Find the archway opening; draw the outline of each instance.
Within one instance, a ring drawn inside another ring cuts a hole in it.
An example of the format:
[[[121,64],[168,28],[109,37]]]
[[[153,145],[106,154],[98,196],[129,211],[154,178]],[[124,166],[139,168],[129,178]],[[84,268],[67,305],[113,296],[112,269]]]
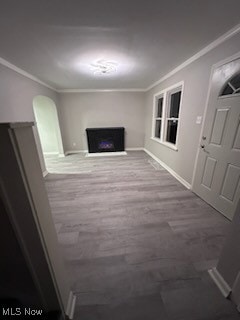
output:
[[[47,161],[49,157],[55,157],[64,156],[62,140],[57,111],[56,105],[53,100],[45,96],[36,96],[33,100],[33,109],[39,137],[44,158],[47,169],[49,171],[48,165],[48,161]]]

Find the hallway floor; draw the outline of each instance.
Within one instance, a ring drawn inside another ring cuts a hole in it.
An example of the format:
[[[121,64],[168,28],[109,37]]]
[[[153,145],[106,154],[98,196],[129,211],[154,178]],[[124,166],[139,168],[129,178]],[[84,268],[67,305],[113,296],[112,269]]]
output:
[[[74,319],[85,320],[232,320],[240,319],[235,307],[229,300],[224,299],[209,276],[207,270],[216,265],[230,222],[190,191],[183,186],[163,168],[142,151],[128,152],[127,156],[111,157],[85,158],[83,154],[70,155],[64,158],[48,157],[47,162],[48,171],[55,172],[46,176],[46,184],[59,241],[63,249],[72,289],[78,297]]]

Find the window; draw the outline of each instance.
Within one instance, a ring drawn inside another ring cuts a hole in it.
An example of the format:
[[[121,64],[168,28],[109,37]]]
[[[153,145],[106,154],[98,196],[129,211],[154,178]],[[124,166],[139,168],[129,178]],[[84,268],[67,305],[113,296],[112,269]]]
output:
[[[158,94],[154,96],[153,121],[152,135],[152,139],[159,142],[171,147],[176,150],[178,129],[179,125],[179,117],[183,87],[183,83],[174,86],[170,88],[164,90]]]
[[[221,96],[232,95],[239,94],[240,92],[240,74],[236,74],[231,80],[229,80],[223,89],[221,94],[219,95]]]
[[[155,119],[156,122],[155,127],[155,136],[156,138],[160,138],[161,136],[162,117],[163,105],[163,97],[159,97],[158,101],[157,102],[157,106],[155,112],[156,112]]]

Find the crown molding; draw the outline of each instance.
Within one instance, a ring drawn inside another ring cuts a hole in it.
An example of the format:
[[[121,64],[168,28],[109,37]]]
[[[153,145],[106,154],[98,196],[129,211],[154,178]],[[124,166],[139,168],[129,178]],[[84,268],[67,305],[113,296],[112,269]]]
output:
[[[161,78],[148,87],[147,86],[146,91],[150,90],[159,84],[187,66],[198,59],[206,54],[221,44],[235,35],[240,32],[240,24],[239,24],[218,38],[202,49],[197,53],[188,59],[178,66]]]
[[[100,92],[146,92],[150,90],[159,84],[175,74],[190,64],[206,54],[224,42],[240,32],[240,23],[212,42],[197,53],[172,70],[164,76],[146,88],[136,88],[104,89],[56,89],[45,83],[36,77],[27,72],[20,68],[19,68],[6,60],[0,57],[0,64],[1,64],[26,77],[50,89],[59,93],[77,93]]]
[[[57,90],[57,92],[62,93],[83,93],[100,92],[146,92],[146,89],[136,88],[121,88],[123,89],[119,88],[121,89],[67,89]]]
[[[0,64],[16,72],[21,75],[25,76],[25,77],[30,79],[50,89],[54,91],[58,91],[56,89],[47,84],[36,77],[27,72],[20,68],[16,66],[4,59],[0,57]]]

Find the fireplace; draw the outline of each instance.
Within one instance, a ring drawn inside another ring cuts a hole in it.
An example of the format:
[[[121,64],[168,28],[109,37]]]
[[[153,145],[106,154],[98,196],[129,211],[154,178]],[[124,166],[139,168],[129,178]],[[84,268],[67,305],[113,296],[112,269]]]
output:
[[[124,151],[124,128],[122,127],[107,127],[105,128],[88,128],[86,129],[87,135],[88,147],[89,153],[112,152],[119,152]]]

